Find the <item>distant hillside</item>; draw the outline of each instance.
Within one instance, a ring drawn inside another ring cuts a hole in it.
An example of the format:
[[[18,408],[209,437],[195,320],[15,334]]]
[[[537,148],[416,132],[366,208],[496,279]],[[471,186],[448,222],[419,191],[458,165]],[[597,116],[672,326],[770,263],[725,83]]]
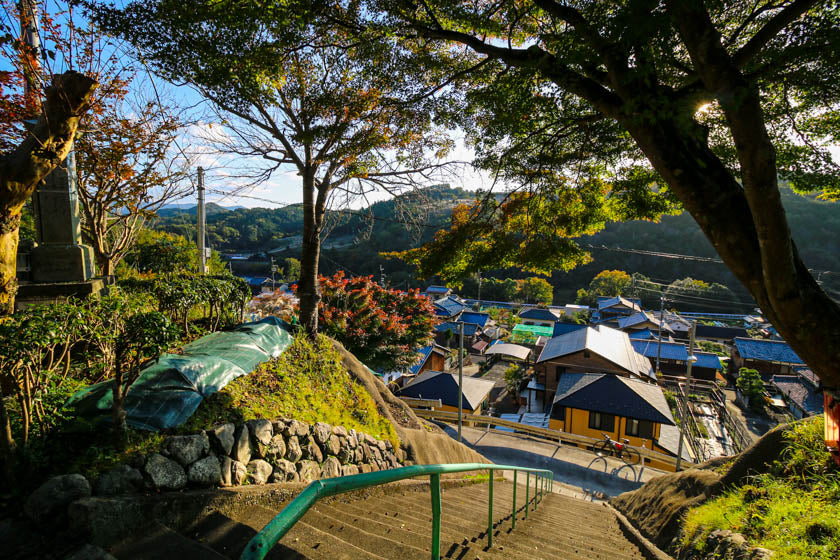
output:
[[[171,205],[165,205],[157,211],[157,215],[162,218],[170,217],[179,215],[194,216],[197,214],[197,204],[173,204]],[[226,213],[236,209],[244,208],[240,206],[227,208],[212,202],[208,202],[205,206],[205,210],[208,217],[212,215]]]
[[[414,272],[402,262],[380,258],[379,252],[402,250],[431,240],[436,230],[449,224],[449,213],[456,203],[471,200],[475,194],[468,191],[441,186],[425,190],[423,199],[409,197],[375,203],[368,210],[336,212],[328,216],[329,234],[325,241],[321,269],[326,274],[342,268],[354,274],[380,274],[380,266],[392,285],[402,287],[423,286],[426,282],[415,279]],[[299,256],[299,239],[302,217],[300,206],[293,205],[277,209],[239,209],[208,213],[208,230],[211,246],[223,252],[246,252],[269,251],[278,259]],[[641,273],[655,281],[666,284],[687,276],[728,286],[737,294],[749,297],[724,265],[599,249],[592,249],[593,262],[566,273],[555,271],[550,280],[555,289],[555,302],[562,303],[574,300],[577,289],[585,287],[600,270],[615,269]],[[819,271],[832,271],[821,276],[824,287],[840,294],[840,206],[797,195],[788,189],[782,189],[782,196],[800,253],[808,266]],[[596,246],[709,257],[716,257],[714,250],[691,217],[684,213],[677,216],[664,216],[659,223],[638,221],[610,224],[600,233],[579,241]],[[195,238],[194,208],[162,217],[155,227]],[[485,276],[514,277],[531,276],[515,270],[486,272]],[[417,223],[408,226],[407,215],[412,215]],[[264,265],[255,265],[251,272],[258,273]],[[653,295],[640,290],[638,296],[645,298]]]

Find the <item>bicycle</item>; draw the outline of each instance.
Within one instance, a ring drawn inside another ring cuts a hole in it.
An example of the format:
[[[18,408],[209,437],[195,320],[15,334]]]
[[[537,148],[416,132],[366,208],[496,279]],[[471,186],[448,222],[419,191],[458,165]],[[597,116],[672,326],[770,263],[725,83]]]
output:
[[[609,456],[614,455],[628,465],[635,465],[639,463],[641,458],[639,451],[629,445],[629,439],[623,439],[623,443],[613,440],[607,434],[601,433],[604,437],[604,441],[599,443],[594,446],[594,450],[601,456]]]

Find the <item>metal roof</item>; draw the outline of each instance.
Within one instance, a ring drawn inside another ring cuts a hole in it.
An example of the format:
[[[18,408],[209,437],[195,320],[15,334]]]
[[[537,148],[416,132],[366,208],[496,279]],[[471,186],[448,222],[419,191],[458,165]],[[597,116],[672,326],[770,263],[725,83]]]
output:
[[[449,317],[457,315],[466,309],[469,309],[467,305],[459,301],[452,296],[439,299],[434,302],[435,312],[438,315]]]
[[[521,311],[518,316],[523,319],[527,319],[549,321],[557,321],[560,315],[552,310],[545,308],[532,308]]]
[[[430,286],[426,288],[425,292],[428,293],[441,293],[445,294],[450,292],[450,289],[445,286],[430,285]]]
[[[512,333],[516,334],[523,333],[529,333],[534,335],[551,337],[553,334],[553,326],[539,325],[526,325],[521,323],[514,326]]]
[[[659,320],[650,315],[646,312],[643,311],[629,316],[621,317],[617,319],[619,328],[624,329],[647,322],[649,322],[658,328],[659,324]],[[666,324],[662,324],[663,331],[672,332],[671,328]]]
[[[688,348],[685,344],[662,341],[660,351],[660,341],[656,340],[630,340],[636,351],[649,358],[656,358],[657,354],[661,351],[660,357],[667,360],[676,360],[687,361],[688,355]],[[713,353],[696,351],[693,353],[698,360],[694,363],[694,367],[698,367],[714,369],[718,370],[722,369],[719,357]]]
[[[473,323],[483,327],[485,326],[489,319],[489,314],[471,311],[464,311],[461,315],[459,319],[466,323]]]
[[[436,332],[445,332],[450,329],[456,337],[459,335],[459,323],[455,322],[443,322],[434,327]],[[479,325],[472,323],[464,323],[464,336],[473,336],[476,334],[480,327]]]
[[[493,345],[485,351],[485,355],[498,354],[513,357],[522,360],[526,360],[530,353],[530,349],[526,347],[514,344],[506,343],[498,343]]]
[[[650,362],[646,358],[637,352],[632,345],[627,333],[600,324],[597,328],[587,327],[553,338],[546,344],[537,360],[537,363],[578,352],[587,349],[610,361],[617,366],[631,373],[644,377],[655,378]]]
[[[587,374],[564,373],[559,378],[553,406],[563,406],[655,422],[668,425],[675,425],[671,412],[660,387],[640,380],[608,374]]]
[[[611,297],[604,297],[602,296],[597,298],[597,304],[598,310],[601,310],[619,305],[622,305],[630,309],[633,309],[637,311],[641,311],[641,300],[625,298],[621,296]]]
[[[745,338],[738,338],[734,339],[735,346],[741,358],[764,361],[797,364],[805,364],[802,360],[785,341]]]
[[[414,380],[399,391],[399,395],[428,399],[440,399],[444,405],[458,407],[458,374],[446,373],[432,370],[428,370],[417,376]],[[489,394],[495,385],[495,381],[463,376],[463,407],[472,410],[476,409]]]
[[[772,382],[778,389],[782,393],[803,410],[810,415],[821,414],[824,412],[824,400],[822,395],[816,392],[814,386],[797,376],[777,375],[772,376]]]
[[[745,329],[736,327],[716,326],[698,324],[696,325],[695,336],[698,338],[712,338],[733,339],[737,337],[742,337],[746,338],[749,335]]]
[[[578,330],[585,329],[587,325],[585,324],[571,323],[567,323],[559,321],[554,324],[553,331],[553,337],[555,337],[571,332]]]
[[[630,339],[642,340],[654,338],[658,336],[648,328],[639,330],[628,333]]]

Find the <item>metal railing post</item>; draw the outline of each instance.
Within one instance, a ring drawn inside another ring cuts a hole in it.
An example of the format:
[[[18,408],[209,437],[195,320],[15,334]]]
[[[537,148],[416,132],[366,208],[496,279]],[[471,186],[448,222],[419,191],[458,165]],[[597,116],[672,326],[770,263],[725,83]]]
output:
[[[494,474],[492,470],[490,471],[489,488],[488,518],[488,548],[492,548],[493,544],[493,506]]]
[[[432,537],[431,556],[432,560],[440,560],[440,535],[441,513],[440,474],[432,474],[430,478],[431,502],[431,506],[433,518],[432,523]]]
[[[517,477],[518,471],[513,471],[513,501],[512,524],[512,529],[515,529],[515,526],[517,514],[516,498],[517,486]]]
[[[530,506],[530,498],[529,494],[530,482],[530,472],[526,472],[526,493],[525,514],[525,518],[527,519]]]
[[[537,503],[537,495],[538,489],[537,491],[538,479],[539,475],[535,473],[534,499],[533,510],[536,511]]]

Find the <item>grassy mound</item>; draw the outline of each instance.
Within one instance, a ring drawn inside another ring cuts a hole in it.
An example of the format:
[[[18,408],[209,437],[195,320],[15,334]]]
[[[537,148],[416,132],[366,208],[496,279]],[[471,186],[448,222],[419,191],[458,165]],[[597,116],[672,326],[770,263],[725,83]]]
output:
[[[205,399],[190,419],[179,431],[194,432],[223,422],[236,422],[257,418],[271,419],[282,416],[308,422],[320,421],[365,432],[379,439],[388,439],[396,446],[399,440],[392,424],[379,413],[372,397],[361,385],[353,380],[341,362],[341,356],[326,337],[320,336],[315,342],[300,334],[279,358],[263,364],[250,374],[236,379],[210,398]]]
[[[806,422],[796,422],[784,435],[787,446],[768,472],[752,477],[748,483],[732,489],[688,512],[683,529],[682,548],[693,548],[697,555],[703,554],[707,535],[715,530],[726,529],[743,534],[751,545],[766,548],[775,552],[774,558],[783,559],[806,558],[823,559],[836,558],[840,545],[840,471],[825,448],[823,436],[824,420],[821,416]]]

